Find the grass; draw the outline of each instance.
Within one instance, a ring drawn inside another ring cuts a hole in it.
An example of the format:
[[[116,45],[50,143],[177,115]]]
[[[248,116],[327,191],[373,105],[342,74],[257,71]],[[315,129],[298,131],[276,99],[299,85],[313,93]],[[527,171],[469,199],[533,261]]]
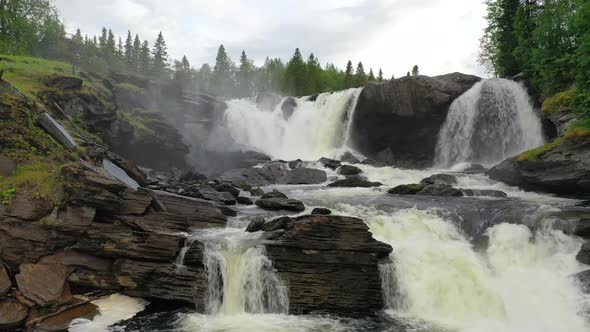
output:
[[[47,199],[58,205],[62,201],[65,181],[59,174],[63,165],[43,160],[37,160],[25,165],[18,166],[13,175],[5,178],[0,178],[0,198],[3,204],[9,204],[13,195],[17,194],[24,193],[30,197]]]
[[[135,94],[144,92],[144,89],[130,83],[119,83],[115,85],[115,87],[123,89]]]
[[[139,109],[129,111],[127,110],[121,110],[116,114],[122,119],[126,121],[133,126],[136,131],[137,136],[142,137],[153,136],[157,135],[156,131],[150,127],[150,123],[160,121],[153,117],[157,112],[147,110]]]
[[[561,145],[565,141],[565,137],[558,137],[552,141],[540,147],[521,153],[517,158],[518,161],[537,161],[544,153],[548,152]]]
[[[542,110],[543,114],[550,114],[558,112],[570,110],[570,103],[574,100],[575,96],[575,90],[571,89],[573,90],[568,90],[558,93],[553,96],[548,98],[543,102],[541,110]]]
[[[565,136],[568,140],[571,140],[581,138],[586,138],[590,136],[590,118],[582,118],[577,120],[572,124],[571,124],[566,133]]]

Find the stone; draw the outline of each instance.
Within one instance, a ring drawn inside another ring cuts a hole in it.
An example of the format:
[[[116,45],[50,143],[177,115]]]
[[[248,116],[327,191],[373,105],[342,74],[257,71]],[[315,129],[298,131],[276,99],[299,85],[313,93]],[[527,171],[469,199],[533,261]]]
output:
[[[573,275],[573,278],[577,280],[579,283],[583,292],[586,294],[590,294],[590,270],[587,270]]]
[[[482,196],[486,197],[505,198],[509,196],[504,192],[497,190],[491,190],[469,189],[459,189],[463,194],[465,196]]]
[[[436,184],[453,185],[457,184],[457,180],[456,176],[449,174],[436,174],[421,180],[422,185],[423,184]]]
[[[229,193],[233,196],[237,198],[238,197],[240,193],[240,189],[233,186],[232,184],[228,183],[220,183],[222,184],[215,185],[213,186],[216,191],[221,192],[225,192]]]
[[[247,227],[246,230],[246,232],[256,232],[262,230],[262,228],[265,223],[265,219],[262,217],[254,217],[250,222]]]
[[[12,286],[12,283],[8,274],[6,267],[2,266],[2,264],[0,261],[0,298],[8,292]]]
[[[207,176],[201,173],[197,170],[196,169],[192,169],[192,170],[186,172],[180,177],[180,181],[187,182],[192,182],[205,181],[207,180]]]
[[[0,178],[3,177],[7,177],[12,175],[17,166],[15,162],[11,159],[4,155],[0,154]]]
[[[590,265],[590,241],[586,241],[582,246],[576,257],[577,260],[582,263],[588,265]]]
[[[356,108],[353,114],[352,123],[351,138],[358,152],[381,163],[394,164],[399,167],[414,168],[426,168],[432,166],[434,152],[438,138],[437,134],[445,121],[449,107],[453,101],[482,79],[478,77],[456,73],[432,77],[422,75],[415,77],[405,77],[383,83],[370,83],[366,85],[359,96]]]
[[[327,179],[327,175],[325,171],[321,170],[302,167],[294,169],[290,171],[278,181],[278,183],[287,184],[291,184],[295,185],[300,184],[319,184],[324,183]]]
[[[272,198],[282,198],[286,199],[288,198],[286,195],[279,191],[275,189],[272,191],[264,194],[261,198],[265,199]]]
[[[50,135],[67,148],[73,151],[76,149],[77,145],[76,143],[67,131],[61,124],[54,120],[52,116],[47,113],[44,113],[39,116],[37,121],[41,127],[47,131]]]
[[[252,200],[250,198],[243,196],[238,196],[236,199],[238,203],[238,204],[247,205],[252,205],[254,204]]]
[[[31,310],[28,321],[32,321],[43,316],[54,313],[57,313],[33,325],[34,332],[56,332],[67,331],[73,321],[80,318],[90,320],[94,319],[95,316],[99,314],[98,306],[91,303],[84,303],[58,313],[56,312],[62,308],[54,308],[42,310],[35,309]],[[75,303],[80,303],[84,301],[75,298]]]
[[[214,201],[222,203],[226,205],[236,205],[236,198],[231,194],[227,192],[220,192],[208,186],[200,186],[197,190],[197,197],[202,199]]]
[[[262,196],[266,193],[259,187],[255,188],[253,188],[253,189],[249,191],[251,195],[251,196],[258,197]]]
[[[573,233],[578,236],[586,238],[590,238],[590,218],[583,218],[578,221],[577,222]]]
[[[29,221],[34,221],[39,220],[48,215],[52,212],[54,207],[52,203],[44,199],[38,198],[32,198],[17,193],[11,200],[4,213],[5,215]]]
[[[82,86],[83,80],[75,77],[61,76],[51,76],[45,83],[46,86],[61,90],[79,90]]]
[[[263,174],[260,168],[242,168],[236,169],[229,170],[221,174],[218,179],[223,182],[228,182],[238,186],[242,184],[248,184],[254,186],[266,186],[273,183],[270,179],[267,178],[265,174]]]
[[[381,186],[383,185],[379,182],[373,182],[359,178],[352,178],[348,179],[338,180],[327,185],[330,187],[364,187],[362,188],[377,187]]]
[[[346,151],[340,158],[341,161],[344,162],[352,164],[356,164],[360,163],[360,160],[356,157],[349,151]]]
[[[9,331],[21,327],[24,323],[28,315],[29,311],[29,307],[17,301],[11,300],[0,301],[0,331]]]
[[[259,207],[266,210],[272,210],[274,211],[279,210],[283,210],[297,212],[301,212],[305,210],[305,206],[301,201],[293,199],[277,198],[261,198],[254,203]]]
[[[423,189],[417,193],[417,195],[436,196],[463,196],[462,191],[454,188],[448,185],[440,184],[434,184],[432,185],[428,185]]]
[[[415,195],[426,187],[426,184],[406,184],[404,185],[399,185],[395,187],[388,190],[388,194],[399,195]]]
[[[304,163],[301,159],[297,159],[297,160],[290,161],[287,163],[290,169],[295,169],[301,167],[305,167],[305,161]]]
[[[105,159],[102,162],[102,166],[109,175],[115,179],[121,182],[130,188],[134,190],[139,190],[137,189],[141,186],[133,179],[122,169],[109,160]]]
[[[335,170],[339,167],[341,166],[341,161],[336,160],[328,158],[323,157],[318,160],[318,161],[324,165],[324,167],[329,168]]]
[[[470,164],[469,166],[465,168],[462,172],[464,173],[477,174],[482,174],[486,172],[487,170],[483,165],[479,164]]]
[[[332,211],[326,208],[314,208],[311,213],[313,215],[329,215],[333,212]]]
[[[20,273],[15,276],[18,287],[21,293],[26,297],[34,302],[40,307],[56,304],[59,302],[66,288],[66,280],[68,276],[68,270],[64,265],[56,264],[27,264],[20,265]]]
[[[261,174],[266,178],[272,182],[270,183],[277,183],[290,172],[287,164],[283,162],[278,161],[274,161],[264,165],[260,170]]]
[[[363,171],[359,168],[355,166],[347,165],[342,165],[344,166],[339,167],[337,171],[338,174],[346,176],[355,175],[357,175],[363,173]]]
[[[292,97],[287,97],[283,102],[281,106],[282,113],[285,120],[289,120],[292,115],[297,107],[297,101]]]

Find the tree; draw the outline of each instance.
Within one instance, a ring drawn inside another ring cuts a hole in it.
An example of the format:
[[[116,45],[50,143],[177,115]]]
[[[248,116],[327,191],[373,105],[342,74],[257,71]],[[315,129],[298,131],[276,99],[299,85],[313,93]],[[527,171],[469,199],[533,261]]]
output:
[[[229,95],[233,92],[235,85],[232,76],[232,69],[233,65],[230,59],[227,54],[224,46],[220,45],[217,52],[216,61],[213,71],[214,77],[214,86],[217,91],[216,92],[221,95]]]
[[[169,66],[168,59],[168,55],[167,48],[162,32],[159,32],[155,43],[152,49],[152,73],[155,77],[160,78],[164,78],[169,77],[168,66]]]
[[[286,91],[291,94],[296,96],[300,96],[305,93],[306,69],[306,65],[303,59],[299,48],[296,48],[294,53],[292,57],[287,65],[285,76],[286,87]]]
[[[174,62],[174,79],[180,81],[182,84],[183,88],[188,87],[191,79],[191,69],[190,64],[185,54],[180,61],[176,60]]]
[[[349,60],[347,63],[345,71],[344,86],[344,88],[350,88],[354,87],[355,82],[354,84],[353,66],[351,61]]]
[[[243,97],[248,97],[252,95],[254,91],[254,69],[255,69],[253,61],[247,58],[245,51],[243,50],[241,54],[239,67],[238,72],[238,96]]]
[[[142,50],[142,45],[138,35],[136,33],[136,35],[133,42],[132,54],[130,65],[130,70],[137,73],[139,70],[139,61]]]
[[[380,67],[378,74],[377,81],[379,82],[383,82],[384,78],[383,77],[383,73],[381,68]]]
[[[306,65],[306,73],[305,94],[311,95],[312,94],[317,93],[321,91],[321,79],[322,69],[317,58],[311,53],[308,58]]]
[[[367,82],[367,76],[366,76],[362,62],[359,62],[356,69],[355,78],[355,85],[356,87],[360,87],[364,86]]]
[[[116,46],[115,37],[112,31],[109,28],[105,45],[103,52],[103,55],[108,63],[113,63],[111,62],[115,59],[116,51]]]
[[[406,76],[409,77],[411,76],[410,72],[408,71]]]
[[[125,43],[124,48],[124,56],[125,62],[129,70],[133,70],[134,68],[134,60],[135,56],[134,51],[134,46],[132,36],[130,31],[128,29],[128,32]],[[139,44],[139,39],[138,42]]]
[[[412,76],[419,76],[419,69],[417,65],[414,65],[412,69]]]
[[[151,61],[149,45],[148,40],[144,41],[140,50],[138,62],[138,72],[143,75],[148,76],[150,73],[151,65]]]
[[[374,82],[376,80],[373,72],[372,68],[370,68],[368,79],[369,82]]]

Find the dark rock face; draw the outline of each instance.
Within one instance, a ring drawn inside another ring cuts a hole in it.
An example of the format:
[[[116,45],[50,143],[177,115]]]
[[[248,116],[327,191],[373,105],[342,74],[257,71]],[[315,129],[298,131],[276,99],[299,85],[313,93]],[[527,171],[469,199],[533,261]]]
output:
[[[295,199],[275,198],[261,198],[254,203],[261,208],[267,210],[277,211],[278,210],[283,210],[297,212],[301,212],[305,210],[304,204],[300,201]]]
[[[576,257],[576,259],[580,262],[584,264],[590,265],[590,241],[586,241],[583,245]]]
[[[574,234],[581,237],[590,238],[590,219],[586,218],[581,218],[576,224],[576,226],[574,230]]]
[[[40,306],[46,306],[52,304],[59,304],[60,299],[64,303],[71,299],[71,295],[66,287],[66,279],[68,276],[67,269],[64,265],[50,264],[22,264],[20,267],[20,273],[15,276],[16,281],[19,289],[24,296],[33,301]],[[68,293],[64,298],[64,292]]]
[[[453,185],[457,184],[457,179],[454,175],[446,174],[436,174],[421,180],[422,185],[423,184],[438,184]]]
[[[426,184],[423,183],[419,184],[412,184],[396,186],[388,191],[389,194],[402,195],[413,195],[436,196],[463,196],[462,191],[454,188],[449,185],[441,184]]]
[[[503,198],[507,197],[507,193],[497,190],[488,190],[468,189],[459,189],[463,194],[465,196],[481,196],[490,197]]]
[[[251,190],[250,191],[251,196],[258,197],[263,196],[265,193],[262,189],[258,187],[259,188],[254,188]]]
[[[587,294],[590,293],[590,270],[588,270],[578,273],[573,276],[580,284],[583,292]]]
[[[566,141],[561,145],[539,156],[537,160],[525,160],[519,161],[517,157],[507,159],[487,172],[492,179],[528,190],[541,191],[565,195],[580,195],[590,193],[590,140],[584,139],[573,141]]]
[[[0,297],[7,293],[12,286],[12,283],[5,267],[4,266],[0,266]]]
[[[320,162],[326,167],[335,170],[339,167],[341,166],[341,161],[336,160],[328,158],[323,157],[319,159],[319,163]]]
[[[274,231],[267,231],[268,240],[266,246],[268,256],[272,259],[274,267],[289,287],[289,312],[294,314],[319,313],[327,313],[355,317],[372,315],[383,308],[380,277],[378,265],[388,259],[389,254],[392,250],[390,246],[373,239],[367,225],[360,219],[346,217],[314,215],[295,218],[279,218],[268,223],[274,224]]]
[[[327,180],[327,176],[326,172],[322,170],[300,167],[301,168],[296,168],[289,172],[280,179],[278,183],[289,184],[319,184],[323,183]]]
[[[254,204],[252,200],[250,198],[242,196],[240,196],[236,198],[236,199],[239,204],[246,205],[252,205]]]
[[[368,181],[361,178],[347,178],[349,179],[338,180],[327,185],[330,187],[361,187],[365,188],[374,187],[378,187],[382,185],[381,183]]]
[[[11,175],[16,168],[16,166],[17,166],[15,162],[9,158],[5,156],[0,154],[0,177],[6,177]]]
[[[180,177],[180,181],[187,182],[191,181],[189,182],[205,181],[207,180],[207,176],[202,174],[197,170],[195,169],[189,170],[191,171],[186,172]]]
[[[352,139],[358,150],[365,155],[380,162],[405,167],[422,168],[431,166],[439,130],[444,122],[451,102],[468,90],[481,79],[477,77],[458,73],[432,77],[423,76],[413,77],[406,77],[381,84],[370,83],[363,90],[359,97],[353,120]]]
[[[17,328],[23,324],[28,315],[29,311],[29,307],[17,301],[13,300],[6,300],[4,301],[0,301],[0,330],[5,331],[9,331],[13,329]]]
[[[282,106],[281,104],[281,109],[283,113],[284,118],[287,120],[291,119],[290,118],[293,114],[297,106],[297,102],[293,97],[289,97],[284,100]]]
[[[346,162],[352,164],[357,164],[362,162],[351,153],[352,152],[346,151],[340,158],[340,159],[342,162]]]
[[[82,86],[83,80],[75,77],[61,76],[51,76],[45,83],[46,86],[61,90],[79,90]]]
[[[261,217],[255,217],[248,225],[246,229],[246,232],[256,232],[262,230],[262,228],[265,223],[265,219]]]
[[[355,175],[361,174],[363,171],[359,168],[354,166],[348,165],[344,165],[340,167],[337,169],[338,174],[346,176]]]
[[[330,215],[332,213],[331,210],[330,210],[326,208],[314,208],[311,213],[313,215]]]

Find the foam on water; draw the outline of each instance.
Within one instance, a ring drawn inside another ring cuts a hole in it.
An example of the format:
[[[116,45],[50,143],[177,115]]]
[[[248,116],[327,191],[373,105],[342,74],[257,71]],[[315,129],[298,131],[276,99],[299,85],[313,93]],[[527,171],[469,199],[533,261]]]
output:
[[[114,294],[104,298],[91,302],[99,307],[99,314],[93,320],[81,319],[77,319],[72,322],[68,330],[71,332],[99,332],[114,331],[110,326],[118,322],[131,318],[144,309],[148,303],[147,301],[118,294]]]

